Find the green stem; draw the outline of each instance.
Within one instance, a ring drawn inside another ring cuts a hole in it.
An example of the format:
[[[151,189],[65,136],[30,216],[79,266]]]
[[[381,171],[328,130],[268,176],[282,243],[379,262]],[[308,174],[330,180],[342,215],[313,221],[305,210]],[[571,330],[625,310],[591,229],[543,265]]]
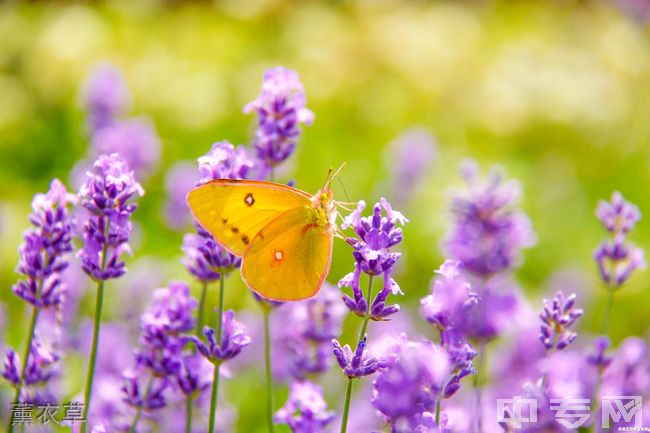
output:
[[[220,376],[219,372],[220,368],[220,361],[214,364],[213,382],[212,387],[210,407],[209,426],[208,433],[215,433],[215,425],[217,406],[218,396],[219,380]]]
[[[91,402],[92,392],[98,347],[101,320],[103,305],[104,280],[100,280],[97,285],[96,302],[94,320],[94,327],[91,354],[86,379],[86,384],[84,394],[84,402],[83,417],[84,421],[81,425],[80,432],[85,433],[88,424],[88,415]],[[110,231],[110,223],[107,218],[104,234],[104,243],[102,251],[100,271],[104,271],[106,265],[108,248],[108,239]]]
[[[192,397],[188,395],[186,398],[186,422],[185,433],[191,433],[192,421],[192,416],[193,404]]]
[[[344,406],[341,426],[340,433],[346,433],[349,413],[352,389],[353,379],[354,378],[348,377],[348,381],[346,386],[346,390]]]
[[[220,362],[216,362],[214,366],[212,389],[209,420],[209,428],[208,433],[214,433],[218,398],[219,378]],[[218,309],[217,326],[216,332],[218,344],[221,344],[222,338],[223,311],[224,303],[224,295],[225,289],[224,274],[222,273],[219,278],[220,284]]]
[[[98,282],[94,322],[94,328],[91,352],[89,364],[86,379],[86,385],[84,395],[84,406],[83,419],[87,420],[89,410],[91,401],[94,376],[98,347],[101,320],[103,305],[104,281],[102,280]],[[83,422],[81,428],[81,433],[85,433],[88,422]]]
[[[614,296],[614,290],[608,288],[607,302],[602,324],[601,327],[601,334],[607,335],[608,326],[613,306]]]
[[[35,307],[32,307],[32,313],[28,333],[27,342],[22,359],[23,361],[19,383],[16,387],[16,392],[12,408],[14,407],[19,403],[20,395],[24,378],[29,355],[31,351],[35,328],[39,313],[39,309]],[[7,429],[8,433],[12,433],[14,429],[13,420],[13,412],[12,410],[9,420],[9,425]],[[42,281],[39,285],[39,292],[42,285]]]
[[[367,303],[368,305],[367,310],[364,316],[362,324],[357,341],[357,348],[361,343],[366,335],[370,319],[371,298],[373,291],[373,276],[370,276],[369,278],[366,296]],[[348,416],[349,414],[353,378],[348,377],[348,382],[346,388],[346,393],[341,424],[341,433],[345,433],[347,429]]]
[[[269,433],[274,433],[273,412],[274,405],[273,400],[273,385],[272,380],[271,357],[270,321],[271,308],[265,305],[263,305],[265,344],[265,369],[267,393],[267,405],[266,416]]]
[[[435,413],[435,420],[436,426],[440,426],[440,418],[441,410],[442,398],[438,398],[436,402]]]
[[[206,297],[207,290],[208,284],[204,280],[202,287],[200,301],[198,308],[198,313],[196,331],[196,335],[200,338],[202,338],[202,335],[204,323],[204,313]]]

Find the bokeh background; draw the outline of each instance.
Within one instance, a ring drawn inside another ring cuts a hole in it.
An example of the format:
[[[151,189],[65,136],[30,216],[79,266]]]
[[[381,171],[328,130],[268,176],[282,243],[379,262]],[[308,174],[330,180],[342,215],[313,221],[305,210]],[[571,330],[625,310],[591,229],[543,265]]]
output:
[[[23,305],[10,291],[17,277],[14,270],[32,195],[46,190],[52,176],[74,185],[73,169],[89,152],[89,134],[80,95],[85,82],[96,66],[107,61],[120,69],[132,95],[129,115],[149,115],[160,138],[160,158],[142,183],[146,192],[134,217],[137,224],[129,278],[108,284],[106,321],[124,319],[137,332],[139,315],[153,290],[171,278],[191,280],[180,262],[183,229],[169,227],[165,217],[167,171],[180,162],[191,164],[216,141],[251,144],[255,117],[241,113],[244,105],[258,95],[264,69],[281,64],[298,72],[305,87],[309,108],[317,115],[313,126],[306,127],[292,161],[279,175],[282,180],[294,179],[300,188],[312,192],[320,188],[328,168],[348,163],[335,190],[337,200],[374,202],[383,196],[395,201],[412,222],[404,229],[403,257],[396,277],[406,295],[399,301],[416,323],[419,298],[429,291],[432,273],[443,260],[440,244],[449,225],[449,189],[461,184],[457,166],[465,158],[474,158],[486,172],[495,163],[522,184],[522,206],[532,220],[538,243],[526,251],[516,277],[534,306],[552,290],[576,291],[587,313],[580,327],[586,332],[597,329],[604,308],[605,292],[599,285],[591,254],[605,233],[593,214],[598,200],[618,190],[647,214],[650,171],[650,42],[646,1],[490,1],[468,2],[416,1],[337,1],[227,0],[218,2],[113,1],[90,4],[79,2],[3,2],[0,6],[0,295],[4,308],[2,325],[6,343],[21,347],[26,327]],[[645,335],[650,315],[649,276],[641,271],[617,296],[610,334],[615,342],[628,335]],[[255,372],[225,386],[233,406],[239,407],[238,431],[257,432],[263,409],[250,399],[262,391]],[[424,175],[408,188],[398,182],[400,147],[413,140],[422,142],[427,162]],[[236,276],[229,281],[226,304],[257,314],[253,300]],[[349,247],[337,240],[330,279],[334,284],[354,266]],[[650,223],[644,218],[632,234],[633,242],[650,248]],[[80,315],[91,316],[94,291],[89,283]],[[82,378],[69,374],[70,389],[81,388]],[[343,380],[336,375],[331,389],[342,392]],[[350,317],[345,330],[353,332],[358,323]],[[70,371],[84,362],[72,359]]]

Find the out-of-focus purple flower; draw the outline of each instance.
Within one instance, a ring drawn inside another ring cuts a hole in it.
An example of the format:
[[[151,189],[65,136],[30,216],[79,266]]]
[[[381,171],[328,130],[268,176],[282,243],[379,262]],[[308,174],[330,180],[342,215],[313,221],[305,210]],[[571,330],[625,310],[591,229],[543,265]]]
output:
[[[603,225],[610,233],[617,234],[625,234],[632,230],[637,222],[641,219],[641,214],[637,206],[631,203],[626,201],[620,192],[615,191],[612,195],[610,203],[604,200],[599,201],[596,211],[596,215]]]
[[[222,333],[221,342],[217,341],[215,330],[205,325],[203,332],[207,340],[207,345],[199,338],[195,336],[191,337],[192,340],[201,354],[209,361],[215,364],[231,359],[239,354],[244,347],[251,343],[251,339],[244,325],[235,320],[235,314],[233,310],[228,310],[223,313]]]
[[[130,406],[136,409],[151,410],[156,410],[165,407],[166,401],[164,393],[169,386],[169,382],[166,377],[161,378],[153,376],[148,379],[150,382],[146,385],[142,384],[142,374],[136,370],[129,369],[125,371],[123,376],[122,395],[123,401]]]
[[[375,204],[372,216],[361,217],[362,213],[365,208],[365,202],[361,201],[357,204],[357,209],[345,219],[342,228],[352,227],[359,238],[347,238],[346,242],[353,246],[355,262],[355,271],[347,275],[339,281],[339,287],[352,287],[353,297],[344,294],[343,299],[347,307],[354,313],[362,317],[369,313],[370,317],[374,320],[381,321],[400,310],[398,305],[384,305],[389,294],[402,294],[401,290],[397,284],[391,277],[394,265],[402,254],[390,250],[403,240],[402,230],[397,225],[404,225],[408,220],[400,212],[393,210],[389,202],[383,198]],[[381,291],[377,293],[368,312],[368,304],[371,300],[366,300],[359,284],[360,276],[362,272],[372,277],[380,275],[384,276],[384,285]],[[382,210],[386,213],[382,217]]]
[[[154,292],[152,304],[148,312],[143,315],[142,319],[142,323],[154,323],[168,334],[172,334],[177,335],[181,333],[191,331],[195,325],[195,321],[191,312],[198,307],[197,301],[190,294],[189,286],[186,283],[178,281],[171,281],[167,288],[159,289]]]
[[[566,298],[563,292],[559,291],[552,300],[544,299],[544,306],[540,316],[542,323],[539,338],[548,351],[555,348],[558,350],[563,350],[576,339],[577,333],[568,330],[584,313],[583,309],[575,308],[576,295],[574,293]]]
[[[304,379],[311,375],[325,372],[331,365],[331,340],[340,336],[343,317],[346,311],[345,307],[340,301],[338,290],[326,283],[317,296],[306,301],[297,303],[287,303],[282,309],[282,323],[289,323],[293,325],[274,328],[279,334],[274,345],[274,352],[281,350],[285,351],[288,359],[283,361],[288,367],[288,371],[293,378],[299,380]]]
[[[610,339],[606,336],[600,336],[595,339],[594,344],[594,352],[589,354],[587,358],[588,363],[594,366],[602,373],[610,364],[612,360],[612,357],[606,354],[606,352],[610,346]]]
[[[253,166],[253,162],[249,157],[244,147],[240,146],[236,148],[230,143],[226,141],[214,143],[208,153],[198,158],[198,164],[199,180],[197,184],[201,184],[216,179],[241,179],[246,178],[250,170]]]
[[[264,164],[271,168],[279,164],[288,158],[294,150],[299,137],[301,133],[300,124],[310,125],[313,121],[315,115],[305,107],[306,101],[304,89],[296,72],[282,67],[277,67],[265,71],[261,92],[257,99],[247,104],[244,108],[244,113],[256,112],[258,116],[258,126],[255,134],[254,145],[257,156]]]
[[[326,402],[323,397],[321,388],[312,382],[306,381],[299,381],[291,383],[288,401],[274,414],[274,422],[282,424],[287,424],[293,433],[319,433],[323,432],[326,426],[333,420],[335,416],[333,411],[328,410]]]
[[[411,197],[421,179],[428,174],[437,156],[437,147],[435,139],[426,128],[417,127],[408,130],[401,134],[388,145],[385,154],[385,164],[390,171],[394,183],[393,201],[403,205]]]
[[[442,398],[448,398],[455,394],[460,388],[460,380],[469,375],[476,373],[473,364],[473,360],[478,353],[466,339],[459,334],[451,330],[448,330],[441,333],[441,343],[442,347],[447,353],[449,358],[450,368],[449,377],[445,383],[441,393]]]
[[[358,344],[354,353],[349,345],[341,346],[337,339],[332,339],[333,352],[339,365],[345,374],[350,378],[358,378],[374,374],[378,370],[386,366],[386,361],[382,358],[375,357],[365,350],[366,346],[367,337],[364,337]]]
[[[134,172],[141,178],[152,172],[158,165],[160,161],[160,140],[156,132],[155,127],[150,119],[143,117],[139,118],[130,118],[126,120],[115,121],[96,131],[93,137],[93,144],[97,153],[109,155],[115,153],[123,157]]]
[[[56,364],[60,357],[53,349],[47,346],[38,335],[34,335],[27,363],[23,384],[24,386],[44,385],[53,377],[58,373],[56,369]],[[3,364],[3,369],[2,376],[16,388],[20,383],[20,377],[22,366],[20,356],[11,349],[8,349]]]
[[[434,407],[435,401],[439,398],[450,372],[450,365],[447,353],[439,347],[429,342],[417,343],[407,341],[405,337],[401,337],[394,346],[394,354],[389,358],[387,367],[378,373],[373,383],[374,393],[372,404],[392,426],[407,426],[413,429],[422,423],[422,417],[428,417],[427,413],[431,413]],[[396,431],[402,432],[415,430],[401,429]]]
[[[616,353],[613,357],[611,364],[604,373],[603,380],[603,395],[620,395],[631,396],[640,395],[646,397],[650,396],[650,350],[647,343],[644,339],[636,337],[627,337],[620,345]]]
[[[90,215],[83,228],[84,247],[79,253],[82,259],[82,267],[87,274],[95,280],[105,280],[119,277],[126,272],[124,262],[120,260],[122,253],[130,251],[128,241],[131,230],[130,216],[136,210],[136,205],[128,203],[135,195],[143,195],[144,191],[136,181],[133,173],[124,159],[115,153],[111,155],[101,155],[95,162],[91,170],[87,172],[87,179],[85,184],[80,187],[79,194],[80,202]]]
[[[241,265],[241,258],[237,257],[230,253],[217,242],[207,231],[196,223],[196,229],[197,233],[189,233],[184,235],[182,249],[184,256],[181,261],[189,272],[200,281],[207,282],[218,280],[222,274],[225,274],[237,268]]]
[[[19,250],[20,258],[17,271],[27,277],[15,284],[12,289],[15,294],[35,307],[40,308],[60,305],[63,298],[64,287],[61,282],[61,273],[68,267],[68,262],[64,256],[73,249],[72,244],[73,233],[72,218],[69,212],[69,204],[77,202],[75,196],[68,193],[65,187],[58,179],[54,179],[51,183],[50,189],[47,193],[35,195],[32,204],[33,211],[29,218],[33,227],[25,231],[23,235],[24,241]]]
[[[183,356],[180,368],[176,374],[177,383],[184,395],[191,396],[196,396],[199,392],[208,388],[212,382],[213,368],[211,364],[199,353],[191,353]]]
[[[458,261],[448,260],[441,265],[440,269],[435,271],[438,275],[433,284],[432,294],[425,297],[421,300],[421,312],[425,319],[441,332],[450,328],[464,329],[463,323],[480,300],[479,296],[473,291],[467,278],[461,273],[462,263]]]
[[[117,117],[124,113],[127,109],[130,103],[130,95],[119,69],[112,65],[108,64],[102,64],[95,69],[84,86],[83,97],[84,105],[89,117],[89,122],[93,131],[98,130],[111,123]]]
[[[631,276],[638,269],[644,269],[646,266],[644,255],[644,251],[640,248],[630,244],[625,243],[625,239],[620,236],[615,239],[610,241],[603,241],[594,254],[594,259],[596,260],[601,278],[606,284],[614,289],[620,288]]]
[[[596,215],[603,225],[612,235],[611,239],[603,241],[596,250],[594,254],[601,278],[611,290],[617,290],[629,279],[635,270],[646,268],[643,250],[627,242],[627,235],[641,218],[641,214],[637,206],[625,200],[619,192],[614,192],[610,202],[600,201],[596,211]]]
[[[463,194],[456,194],[453,201],[452,211],[454,216],[452,228],[444,244],[448,256],[462,262],[467,270],[479,276],[488,277],[507,270],[517,265],[521,249],[534,245],[535,237],[529,218],[517,206],[520,194],[519,185],[513,181],[504,182],[502,174],[495,170],[491,171],[485,181],[481,181],[477,165],[472,161],[467,161],[460,167],[467,186],[467,191]]]
[[[165,178],[165,185],[167,197],[164,207],[165,219],[168,225],[175,230],[181,230],[186,228],[192,221],[191,216],[186,201],[186,197],[188,193],[196,184],[198,177],[195,166],[189,162],[180,162],[173,165],[168,171]]]

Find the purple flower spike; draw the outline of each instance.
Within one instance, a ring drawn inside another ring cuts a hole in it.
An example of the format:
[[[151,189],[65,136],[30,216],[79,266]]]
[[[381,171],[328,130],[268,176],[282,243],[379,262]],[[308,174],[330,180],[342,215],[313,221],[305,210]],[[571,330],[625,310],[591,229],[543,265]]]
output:
[[[82,268],[93,280],[105,280],[119,277],[126,272],[125,265],[120,259],[123,252],[131,252],[128,243],[131,230],[130,216],[136,210],[136,205],[128,203],[134,196],[143,195],[144,191],[136,181],[125,160],[117,154],[101,155],[95,162],[92,169],[87,172],[87,179],[85,184],[81,186],[79,193],[81,204],[89,211],[90,215],[83,228],[84,247],[79,253],[82,259]]]
[[[228,141],[214,143],[208,153],[198,159],[199,182],[196,184],[201,184],[216,179],[223,179],[227,178],[234,179],[242,179],[247,177],[249,171],[253,166],[253,162],[248,156],[245,149],[241,146],[236,148]]]
[[[274,167],[288,158],[295,148],[298,139],[301,133],[300,124],[310,125],[314,118],[313,113],[305,107],[306,101],[304,89],[296,72],[282,67],[277,67],[265,71],[261,93],[256,100],[252,101],[244,107],[244,113],[256,112],[258,116],[258,127],[255,134],[254,145],[258,158],[269,167]]]
[[[587,356],[587,362],[592,365],[598,368],[601,372],[609,366],[613,358],[605,353],[609,348],[611,344],[609,338],[606,336],[600,336],[595,339],[594,345],[595,347],[595,351]]]
[[[207,340],[207,345],[200,339],[194,336],[190,338],[199,351],[206,359],[214,364],[222,362],[233,358],[239,354],[244,347],[251,343],[251,339],[246,329],[243,324],[235,320],[235,315],[233,310],[227,310],[223,315],[223,325],[221,343],[217,342],[215,329],[205,326],[203,332]]]
[[[61,282],[61,273],[69,266],[64,254],[72,251],[73,226],[72,219],[68,211],[69,204],[76,202],[76,197],[68,193],[65,187],[58,179],[54,179],[51,183],[50,189],[47,193],[35,195],[32,203],[33,213],[28,217],[33,226],[22,234],[24,241],[19,250],[20,254],[20,260],[16,271],[28,277],[14,285],[12,289],[15,294],[37,308],[45,308],[60,305],[63,298],[63,292],[64,288]]]
[[[57,375],[56,364],[60,358],[58,354],[48,347],[37,334],[33,340],[25,371],[25,375],[23,385],[29,386],[34,385],[44,385],[53,377]],[[19,385],[22,366],[20,358],[12,349],[8,349],[3,364],[3,369],[2,376],[15,387]]]
[[[352,351],[349,345],[341,346],[337,339],[332,339],[333,351],[339,365],[347,376],[351,378],[358,378],[374,374],[378,370],[386,366],[386,361],[382,358],[377,358],[365,351],[367,337],[364,337],[359,343],[354,353]]]
[[[109,64],[105,64],[97,67],[86,83],[83,93],[84,106],[89,116],[89,123],[94,132],[111,123],[117,117],[124,113],[128,108],[131,98],[119,69]]]
[[[436,399],[440,398],[440,394],[450,371],[448,356],[443,349],[428,342],[420,343],[408,342],[404,336],[398,340],[393,348],[394,352],[386,368],[378,373],[373,383],[374,395],[372,401],[373,407],[378,410],[389,423],[394,426],[404,426],[403,430],[396,431],[414,431],[433,410]]]
[[[454,328],[461,329],[472,309],[478,304],[480,299],[478,294],[472,291],[470,283],[462,272],[462,263],[458,261],[446,260],[436,272],[437,276],[433,285],[432,293],[421,300],[421,312],[425,319],[441,332],[447,329]]]
[[[276,412],[274,416],[274,422],[282,424],[287,424],[293,433],[319,433],[323,432],[325,427],[335,418],[335,413],[327,409],[327,404],[323,397],[321,388],[313,383],[308,381],[299,381],[291,383],[289,394],[289,398],[285,405]]]
[[[637,269],[642,269],[646,267],[643,250],[626,241],[627,236],[641,216],[638,208],[625,200],[619,192],[614,192],[610,202],[601,201],[598,205],[596,215],[603,225],[612,235],[611,239],[603,241],[594,253],[594,258],[598,266],[600,277],[611,290],[617,290],[626,282]]]
[[[189,286],[183,282],[177,281],[171,281],[167,288],[155,290],[153,297],[153,302],[148,312],[143,315],[142,320],[142,324],[152,323],[163,329],[165,333],[177,335],[178,334],[191,331],[195,325],[195,321],[191,312],[198,307],[198,301],[191,296]]]
[[[135,370],[126,370],[123,375],[122,396],[123,401],[130,406],[136,409],[149,410],[154,410],[163,408],[166,404],[166,400],[164,396],[164,391],[168,388],[169,384],[166,378],[152,377],[147,393],[141,383],[141,374]]]
[[[516,207],[520,194],[519,185],[514,181],[504,182],[502,174],[494,169],[484,181],[480,181],[478,168],[473,161],[466,161],[461,168],[468,190],[463,194],[455,194],[452,208],[454,223],[445,243],[445,248],[449,257],[461,261],[467,270],[479,276],[488,277],[512,268],[516,265],[522,249],[533,245],[536,240],[530,221],[526,215]]]
[[[117,153],[126,160],[130,168],[141,178],[150,173],[157,167],[160,161],[160,141],[153,122],[148,118],[142,117],[112,122],[93,134],[93,144],[97,154],[110,154]]]
[[[596,215],[603,225],[610,233],[617,234],[625,234],[632,230],[637,222],[641,219],[641,214],[637,206],[631,203],[626,201],[620,192],[616,191],[612,195],[611,201],[609,202],[602,200],[599,202],[596,210]]]
[[[558,350],[563,350],[576,339],[577,334],[568,330],[584,313],[582,309],[575,308],[575,303],[576,295],[573,294],[565,298],[564,292],[559,291],[552,300],[544,299],[544,307],[540,315],[542,322],[539,338],[548,351],[554,348]]]

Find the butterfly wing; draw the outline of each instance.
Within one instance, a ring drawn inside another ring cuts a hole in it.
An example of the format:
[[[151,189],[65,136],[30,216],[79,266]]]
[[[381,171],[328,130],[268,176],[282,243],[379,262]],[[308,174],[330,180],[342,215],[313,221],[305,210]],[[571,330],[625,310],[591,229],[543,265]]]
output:
[[[282,301],[299,300],[314,296],[320,289],[329,271],[332,251],[333,233],[328,227],[318,223],[317,210],[309,206],[303,206],[288,211],[273,220],[260,230],[244,256],[241,273],[244,280],[250,288],[265,298]]]
[[[284,185],[261,181],[245,180],[217,179],[195,188],[188,194],[187,201],[195,219],[209,232],[214,236],[217,241],[233,254],[243,256],[254,238],[262,228],[280,215],[293,208],[309,206],[311,196],[305,192]]]

